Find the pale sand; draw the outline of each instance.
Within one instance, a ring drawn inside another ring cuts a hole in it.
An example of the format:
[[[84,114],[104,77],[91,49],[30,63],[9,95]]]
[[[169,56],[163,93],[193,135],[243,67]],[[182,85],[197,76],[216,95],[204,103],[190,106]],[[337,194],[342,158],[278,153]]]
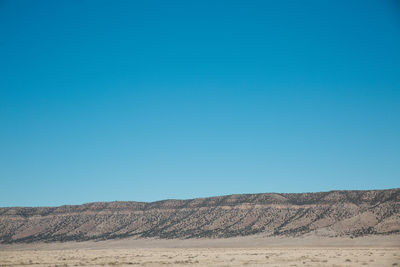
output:
[[[221,239],[189,239],[185,240],[129,239],[94,242],[39,243],[31,244],[0,245],[0,266],[20,266],[24,265],[47,266],[93,266],[116,265],[157,266],[185,266],[189,265],[198,266],[400,266],[400,235],[392,236],[375,236],[359,238],[325,238],[313,236],[298,238],[269,238],[257,236]]]

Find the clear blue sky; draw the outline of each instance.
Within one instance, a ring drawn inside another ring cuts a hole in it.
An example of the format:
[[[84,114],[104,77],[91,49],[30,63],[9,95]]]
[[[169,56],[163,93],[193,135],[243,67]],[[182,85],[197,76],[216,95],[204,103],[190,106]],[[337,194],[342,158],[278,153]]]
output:
[[[53,1],[2,1],[0,8],[0,206],[24,206],[78,204],[85,202],[123,200],[151,201],[169,198],[191,198],[235,193],[323,191],[341,189],[380,189],[400,187],[400,5],[398,1],[383,0],[369,1]]]

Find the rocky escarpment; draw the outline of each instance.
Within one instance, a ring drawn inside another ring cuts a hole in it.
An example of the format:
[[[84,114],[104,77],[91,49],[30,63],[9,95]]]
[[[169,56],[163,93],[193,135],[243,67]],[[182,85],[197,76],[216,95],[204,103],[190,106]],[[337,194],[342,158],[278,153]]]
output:
[[[297,236],[313,232],[323,235],[336,236],[340,235],[357,236],[369,234],[391,234],[400,232],[400,189],[352,191],[336,191],[315,193],[283,194],[270,193],[234,195],[186,200],[167,200],[149,203],[139,202],[101,202],[72,206],[27,208],[27,207],[0,208],[0,243],[47,241],[65,241],[74,240],[78,241],[132,237],[142,238],[146,237],[169,238],[229,237],[256,234]]]

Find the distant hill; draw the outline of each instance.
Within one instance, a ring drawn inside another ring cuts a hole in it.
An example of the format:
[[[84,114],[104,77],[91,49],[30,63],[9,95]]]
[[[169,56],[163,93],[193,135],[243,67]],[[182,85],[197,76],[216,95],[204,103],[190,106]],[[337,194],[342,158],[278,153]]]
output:
[[[165,238],[198,238],[202,237],[219,238],[258,234],[262,233],[267,236],[297,236],[309,233],[325,236],[341,236],[384,235],[400,233],[400,189],[357,191],[336,191],[313,193],[285,194],[272,193],[231,195],[187,200],[167,200],[148,203],[142,202],[99,202],[73,206],[49,207],[39,207],[35,208],[23,207],[0,208],[0,243],[47,241],[79,241],[133,237],[142,238],[148,237]]]

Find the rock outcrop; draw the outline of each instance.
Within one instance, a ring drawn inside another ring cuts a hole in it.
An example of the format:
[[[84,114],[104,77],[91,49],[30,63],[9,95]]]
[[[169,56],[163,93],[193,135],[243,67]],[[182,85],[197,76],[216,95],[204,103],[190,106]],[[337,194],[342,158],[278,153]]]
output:
[[[81,241],[133,237],[142,238],[146,237],[169,238],[198,238],[202,237],[219,238],[257,234],[295,236],[311,233],[332,236],[357,236],[373,234],[392,234],[400,232],[400,189],[391,189],[387,190],[351,191],[335,191],[315,193],[283,194],[274,193],[233,195],[185,200],[167,200],[148,203],[142,202],[99,202],[73,206],[49,207],[39,207],[35,208],[23,207],[0,208],[0,243],[6,243],[45,241]]]

